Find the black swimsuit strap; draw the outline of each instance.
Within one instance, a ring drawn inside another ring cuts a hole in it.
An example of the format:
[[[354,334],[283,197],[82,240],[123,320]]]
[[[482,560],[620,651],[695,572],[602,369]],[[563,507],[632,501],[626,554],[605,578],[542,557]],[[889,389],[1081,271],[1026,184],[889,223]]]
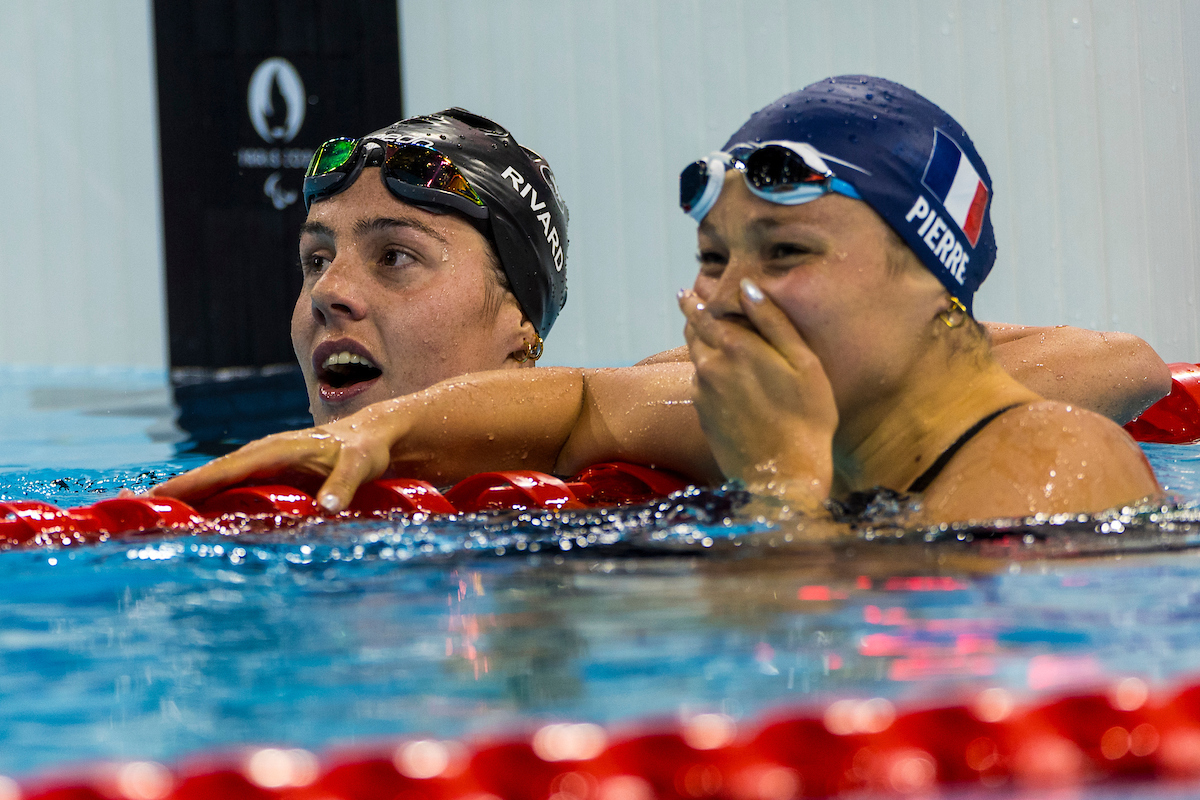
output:
[[[975,436],[992,421],[1002,414],[1022,404],[1017,403],[1002,408],[988,415],[981,419],[965,432],[938,457],[936,461],[907,488],[908,493],[922,493],[935,480],[948,463],[967,442]]]

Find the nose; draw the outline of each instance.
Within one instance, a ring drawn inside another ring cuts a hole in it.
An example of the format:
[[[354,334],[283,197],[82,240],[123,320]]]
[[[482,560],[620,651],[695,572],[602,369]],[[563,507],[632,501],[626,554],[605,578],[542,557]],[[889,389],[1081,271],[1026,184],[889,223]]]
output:
[[[367,291],[363,284],[361,272],[356,270],[348,257],[340,256],[335,257],[313,284],[310,294],[312,313],[317,322],[323,325],[331,325],[339,321],[360,320],[367,314]]]
[[[712,315],[719,318],[728,317],[745,317],[740,298],[740,283],[743,278],[753,277],[752,266],[747,259],[733,254],[719,276],[707,280],[707,291],[698,291]]]

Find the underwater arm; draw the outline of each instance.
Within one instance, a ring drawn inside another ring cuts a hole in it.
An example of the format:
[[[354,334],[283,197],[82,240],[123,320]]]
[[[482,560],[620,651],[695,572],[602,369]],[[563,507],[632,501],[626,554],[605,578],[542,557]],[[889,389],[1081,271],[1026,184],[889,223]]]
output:
[[[1164,362],[1146,342],[1130,334],[1092,331],[1068,326],[1035,327],[993,323],[982,323],[991,335],[994,356],[1015,379],[1045,398],[1083,407],[1108,417],[1119,424],[1128,422],[1170,391],[1170,373]]]

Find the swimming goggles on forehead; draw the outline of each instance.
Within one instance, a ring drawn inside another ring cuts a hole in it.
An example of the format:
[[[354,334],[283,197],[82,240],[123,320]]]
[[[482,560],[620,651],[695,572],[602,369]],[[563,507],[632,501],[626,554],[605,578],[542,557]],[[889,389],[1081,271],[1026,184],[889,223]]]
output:
[[[401,201],[447,207],[478,221],[487,220],[488,209],[467,180],[449,158],[431,147],[414,143],[398,143],[372,138],[359,139],[337,138],[325,142],[316,150],[305,174],[303,190],[306,210],[315,201],[337,194],[350,186],[366,166],[379,166],[384,184]]]
[[[722,190],[727,171],[732,168],[742,172],[749,189],[755,196],[781,205],[797,205],[812,201],[829,192],[834,192],[857,199],[861,199],[857,191],[848,183],[835,177],[818,151],[807,143],[775,141],[754,145],[738,145],[727,152],[719,151],[686,167],[680,174],[680,204],[682,209],[699,224],[716,202]]]

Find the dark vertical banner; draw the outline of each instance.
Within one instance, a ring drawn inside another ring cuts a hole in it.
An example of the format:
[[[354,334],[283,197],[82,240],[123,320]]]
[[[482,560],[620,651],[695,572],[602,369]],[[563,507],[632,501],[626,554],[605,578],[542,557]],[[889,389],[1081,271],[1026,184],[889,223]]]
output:
[[[293,363],[288,324],[300,283],[296,246],[305,211],[300,193],[304,171],[314,149],[327,138],[360,135],[399,119],[401,110],[397,0],[154,0],[160,128],[169,338],[171,367],[205,370]]]

